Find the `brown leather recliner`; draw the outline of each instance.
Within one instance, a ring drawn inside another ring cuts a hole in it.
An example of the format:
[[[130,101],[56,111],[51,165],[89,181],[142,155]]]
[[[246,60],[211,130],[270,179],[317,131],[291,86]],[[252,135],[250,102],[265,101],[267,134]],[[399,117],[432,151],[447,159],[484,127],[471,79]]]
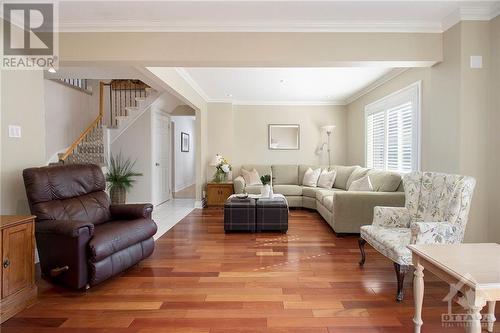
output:
[[[95,285],[125,270],[152,254],[154,247],[153,235],[157,232],[157,227],[151,216],[153,208],[152,204],[135,204],[111,205],[109,197],[105,191],[106,182],[100,167],[92,164],[56,166],[24,169],[23,176],[27,195],[32,215],[36,215],[35,232],[42,273],[47,276],[53,276],[60,273],[55,279],[62,284],[76,289]]]

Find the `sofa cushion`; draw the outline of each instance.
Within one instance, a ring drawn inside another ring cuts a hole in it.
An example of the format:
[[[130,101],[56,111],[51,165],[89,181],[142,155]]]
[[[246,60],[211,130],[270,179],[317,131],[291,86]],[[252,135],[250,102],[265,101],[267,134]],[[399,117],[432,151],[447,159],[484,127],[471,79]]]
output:
[[[316,192],[316,198],[319,202],[323,203],[323,198],[326,196],[333,196],[334,191],[333,189],[329,190],[325,189],[318,189]]]
[[[328,171],[327,169],[322,169],[318,182],[317,186],[323,188],[328,189],[333,188],[333,185],[335,181],[336,172],[337,171],[333,170]]]
[[[274,179],[273,184],[277,184],[281,185],[284,184],[297,185],[299,184],[298,177],[298,165],[272,165],[272,175]]]
[[[260,180],[260,175],[256,169],[248,170],[247,170],[243,168],[241,170],[241,174],[245,182],[245,184],[252,185],[261,185],[262,183],[261,178]]]
[[[349,178],[353,171],[357,168],[359,168],[359,166],[332,166],[333,169],[336,170],[336,178],[334,184],[334,188],[342,189],[343,190],[347,190],[348,186],[347,187],[347,182]]]
[[[313,187],[317,187],[317,185],[322,169],[320,168],[314,169],[309,168],[305,173],[302,182],[303,185]]]
[[[250,164],[246,165],[242,165],[241,168],[249,171],[256,169],[259,174],[259,176],[262,176],[268,174],[272,176],[272,172],[271,167],[270,165],[255,165]]]
[[[260,194],[261,192],[262,185],[250,185],[245,187],[245,192],[249,194]]]
[[[368,175],[372,184],[374,191],[385,192],[392,192],[397,191],[402,182],[402,178],[401,175],[395,172],[385,171],[381,170],[371,169],[368,173]]]
[[[303,195],[303,191],[301,186],[297,185],[274,185],[273,188],[274,193],[286,195],[284,196],[299,196]]]
[[[316,199],[323,204],[324,198],[331,196],[333,196],[335,192],[347,192],[344,190],[335,188],[329,189],[322,189],[318,188],[316,194]]]
[[[330,196],[325,196],[323,199],[323,203],[322,201],[323,206],[327,208],[330,212],[333,212],[333,202],[334,196],[332,195]]]
[[[153,221],[148,219],[136,219],[132,220],[117,220],[96,225],[93,238],[89,242],[89,257],[90,261],[95,262],[99,261],[113,254],[130,246],[150,238],[157,232],[157,226]]]
[[[348,189],[348,191],[373,191],[373,187],[369,176],[367,175],[359,179],[353,181],[350,185]]]
[[[357,167],[356,167],[351,174],[348,179],[346,185],[346,189],[349,189],[352,183],[353,182],[362,178],[366,176],[370,170],[369,168]]]
[[[312,198],[316,198],[316,192],[321,188],[310,187],[306,186],[302,186],[302,195],[308,197]]]
[[[303,179],[304,175],[308,168],[315,169],[319,168],[324,169],[328,169],[328,166],[309,165],[299,165],[298,168],[298,173],[299,185],[304,185],[303,183]]]

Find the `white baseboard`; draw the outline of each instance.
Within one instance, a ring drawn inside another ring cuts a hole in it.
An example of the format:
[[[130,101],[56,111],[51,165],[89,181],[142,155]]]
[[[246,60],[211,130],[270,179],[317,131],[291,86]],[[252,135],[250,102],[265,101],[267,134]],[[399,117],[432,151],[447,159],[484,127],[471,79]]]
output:
[[[201,200],[196,200],[195,203],[194,208],[198,209],[202,209],[203,207],[203,201]]]
[[[193,182],[194,183],[184,184],[174,188],[174,192],[178,192],[194,185],[196,184]]]

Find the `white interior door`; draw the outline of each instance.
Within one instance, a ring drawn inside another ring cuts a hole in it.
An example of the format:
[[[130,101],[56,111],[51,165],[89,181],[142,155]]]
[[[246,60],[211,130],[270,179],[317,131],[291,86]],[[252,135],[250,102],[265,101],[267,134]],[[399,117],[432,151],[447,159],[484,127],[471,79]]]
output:
[[[155,176],[153,182],[154,204],[157,205],[171,199],[171,190],[170,169],[171,165],[170,156],[170,149],[171,145],[170,140],[171,137],[170,132],[170,117],[160,112],[157,111],[153,113],[153,152],[154,174]]]

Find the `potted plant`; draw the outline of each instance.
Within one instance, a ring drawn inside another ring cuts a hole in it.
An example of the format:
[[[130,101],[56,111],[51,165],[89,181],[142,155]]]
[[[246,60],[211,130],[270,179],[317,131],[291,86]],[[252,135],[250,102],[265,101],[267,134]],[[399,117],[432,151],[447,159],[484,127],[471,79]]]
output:
[[[263,185],[261,189],[261,197],[271,197],[271,185],[270,187],[271,181],[271,176],[268,174],[261,176],[260,179]]]
[[[136,162],[124,157],[120,153],[115,158],[112,154],[110,157],[108,172],[106,174],[106,179],[110,193],[111,202],[114,204],[123,204],[126,200],[126,194],[133,186],[134,181],[135,183],[134,177],[142,176],[142,173],[139,173],[133,170]]]

